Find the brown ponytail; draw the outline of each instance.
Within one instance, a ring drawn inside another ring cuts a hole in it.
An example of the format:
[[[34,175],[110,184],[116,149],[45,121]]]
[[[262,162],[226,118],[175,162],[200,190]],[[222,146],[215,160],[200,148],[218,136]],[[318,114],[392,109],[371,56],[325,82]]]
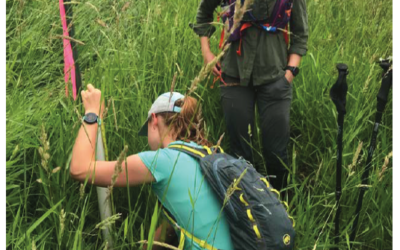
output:
[[[177,140],[180,140],[188,142],[192,141],[200,145],[207,146],[212,146],[213,144],[208,141],[205,136],[204,129],[204,124],[201,113],[201,107],[197,105],[197,100],[194,98],[186,95],[184,99],[180,99],[175,102],[175,106],[181,107],[181,113],[174,113],[170,112],[157,114],[163,117],[165,121],[165,125],[177,136]]]

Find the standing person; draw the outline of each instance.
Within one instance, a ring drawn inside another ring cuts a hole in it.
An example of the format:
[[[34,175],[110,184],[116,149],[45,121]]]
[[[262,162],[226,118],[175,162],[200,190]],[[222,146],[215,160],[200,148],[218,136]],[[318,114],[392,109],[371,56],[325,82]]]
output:
[[[248,25],[241,32],[240,39],[231,42],[231,45],[221,60],[221,71],[218,65],[213,68],[213,74],[221,78],[224,83],[220,85],[221,104],[223,109],[228,134],[230,138],[231,154],[243,157],[254,164],[252,149],[250,145],[251,139],[249,132],[249,125],[254,132],[255,106],[257,104],[259,114],[262,137],[263,156],[266,162],[268,175],[276,175],[270,181],[275,188],[280,189],[286,186],[287,171],[283,163],[288,167],[287,145],[290,137],[289,130],[289,116],[292,97],[293,79],[299,72],[301,57],[307,53],[308,27],[306,5],[305,0],[254,0],[253,4],[243,17],[241,25]],[[202,0],[197,13],[197,23],[194,28],[194,32],[200,36],[202,55],[206,64],[212,61],[215,57],[209,46],[209,37],[215,32],[215,28],[211,23],[213,19],[213,13],[220,4],[231,4],[235,1],[221,0]],[[285,33],[279,29],[275,32],[267,32],[264,26],[271,21],[275,3],[279,1],[292,4],[291,13],[287,13],[290,18],[290,46],[286,43]],[[264,171],[257,167],[260,172]]]
[[[221,210],[222,206],[211,187],[204,179],[198,161],[191,156],[169,148],[167,146],[178,144],[198,148],[211,145],[206,139],[202,129],[201,117],[197,105],[197,100],[189,96],[185,97],[179,93],[168,93],[161,94],[156,100],[148,113],[148,117],[139,134],[147,136],[151,150],[128,156],[121,165],[122,171],[117,178],[114,185],[118,187],[133,186],[145,183],[151,183],[153,190],[164,207],[175,219],[181,233],[181,237],[185,237],[185,249],[225,249],[229,250],[233,249],[228,223],[224,214]],[[85,125],[80,128],[74,147],[70,169],[71,176],[77,180],[83,182],[88,178],[88,182],[98,186],[110,186],[113,173],[116,166],[117,161],[95,161],[94,157],[98,125],[102,113],[100,109],[101,92],[89,84],[86,91],[81,92],[85,113],[84,121]],[[155,233],[155,241],[160,237],[161,227]],[[192,198],[195,202],[193,208]],[[171,227],[166,231],[171,231]]]

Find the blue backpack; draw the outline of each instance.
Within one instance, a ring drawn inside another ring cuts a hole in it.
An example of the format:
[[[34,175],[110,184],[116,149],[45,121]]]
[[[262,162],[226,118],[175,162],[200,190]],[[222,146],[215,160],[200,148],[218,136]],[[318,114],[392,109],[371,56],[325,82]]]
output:
[[[258,250],[288,250],[293,249],[295,240],[294,221],[288,214],[284,206],[288,207],[287,202],[281,202],[279,198],[280,193],[270,185],[267,179],[256,171],[253,166],[242,158],[235,158],[227,154],[219,147],[213,147],[209,148],[205,146],[201,149],[181,144],[181,145],[174,144],[168,147],[168,148],[180,151],[189,155],[195,158],[199,161],[202,172],[219,199],[221,203],[229,224],[231,239],[235,249]],[[202,247],[208,249],[215,249],[196,237],[195,241],[203,243]],[[192,238],[184,229],[180,228],[182,235]]]

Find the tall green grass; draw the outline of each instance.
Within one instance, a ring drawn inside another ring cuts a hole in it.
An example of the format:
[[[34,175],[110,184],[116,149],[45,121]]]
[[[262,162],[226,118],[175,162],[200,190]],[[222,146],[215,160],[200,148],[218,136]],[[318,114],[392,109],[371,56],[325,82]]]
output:
[[[7,184],[6,192],[7,226],[6,242],[8,249],[26,249],[35,244],[37,249],[97,249],[105,246],[100,229],[95,227],[100,223],[95,188],[89,185],[82,186],[70,178],[68,169],[73,145],[80,123],[75,109],[82,113],[82,105],[66,97],[63,79],[63,56],[61,39],[57,38],[62,32],[57,1],[7,1],[7,46],[6,162]],[[289,187],[293,195],[289,200],[290,212],[296,220],[296,249],[327,249],[334,246],[335,183],[337,116],[336,110],[329,97],[329,90],[337,76],[335,64],[341,62],[349,65],[347,107],[344,127],[343,184],[340,249],[349,249],[349,235],[358,194],[361,174],[365,162],[376,109],[376,96],[380,86],[381,70],[376,61],[381,57],[391,56],[392,50],[392,10],[391,1],[376,0],[332,1],[307,0],[310,32],[308,54],[302,59],[301,74],[294,80],[294,95],[291,113],[291,171]],[[95,1],[73,1],[75,38],[85,43],[78,46],[80,64],[84,84],[91,83],[102,89],[105,97],[115,100],[105,121],[109,159],[116,159],[126,143],[131,154],[148,149],[146,138],[138,138],[137,133],[153,100],[161,93],[169,91],[174,73],[178,72],[175,90],[185,93],[200,69],[203,61],[198,38],[188,26],[194,22],[199,1],[189,0],[162,1],[158,0],[130,1],[127,9],[124,1],[99,0]],[[392,150],[392,98],[389,99],[378,137],[370,179],[370,188],[366,191],[355,247],[359,249],[392,249],[392,179],[391,162],[380,180],[379,175],[385,158]],[[130,249],[139,247],[138,241],[145,239],[152,233],[151,223],[156,200],[148,186],[113,189],[113,211],[122,215],[113,225],[114,249]],[[218,88],[210,89],[211,78],[200,85],[196,93],[201,102],[210,140],[216,142],[225,129],[220,106]],[[49,143],[48,172],[42,166],[38,149],[42,146],[42,123],[45,129]],[[353,173],[348,172],[360,140],[364,143]],[[212,49],[217,53],[218,34],[211,38]],[[259,129],[252,144],[259,150]],[[229,138],[223,140],[222,147],[229,149]],[[59,166],[59,171],[51,172]]]

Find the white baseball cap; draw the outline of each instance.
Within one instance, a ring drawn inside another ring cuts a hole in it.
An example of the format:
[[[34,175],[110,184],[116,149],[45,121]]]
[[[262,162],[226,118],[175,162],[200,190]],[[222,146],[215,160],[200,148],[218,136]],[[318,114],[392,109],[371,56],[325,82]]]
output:
[[[150,109],[148,112],[148,116],[145,123],[144,123],[139,131],[139,136],[147,136],[148,132],[148,125],[149,117],[150,119],[152,113],[159,114],[157,113],[170,112],[180,113],[181,109],[181,107],[179,107],[175,106],[175,102],[180,99],[183,99],[184,97],[183,95],[177,92],[166,92],[161,95],[155,100]]]

